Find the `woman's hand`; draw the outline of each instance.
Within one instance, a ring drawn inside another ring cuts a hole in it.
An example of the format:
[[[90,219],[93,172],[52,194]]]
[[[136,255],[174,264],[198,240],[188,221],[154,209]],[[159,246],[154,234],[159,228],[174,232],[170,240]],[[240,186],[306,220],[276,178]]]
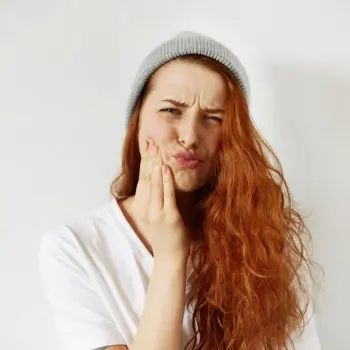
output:
[[[133,204],[133,211],[138,214],[139,218],[145,227],[145,235],[150,242],[152,247],[154,258],[170,261],[177,259],[184,259],[187,261],[190,249],[189,236],[176,203],[175,189],[173,176],[171,168],[163,163],[162,157],[158,147],[153,140],[147,140],[146,149],[141,158],[140,173]]]

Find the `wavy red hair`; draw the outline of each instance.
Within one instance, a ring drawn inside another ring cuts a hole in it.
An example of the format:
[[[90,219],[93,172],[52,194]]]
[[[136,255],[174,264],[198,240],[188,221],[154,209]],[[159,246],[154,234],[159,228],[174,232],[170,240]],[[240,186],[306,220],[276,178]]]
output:
[[[193,224],[198,229],[193,237],[194,245],[190,258],[196,277],[193,286],[193,294],[187,306],[194,302],[193,327],[195,334],[185,349],[225,350],[236,349],[244,350],[281,349],[292,343],[291,335],[298,330],[302,331],[307,322],[305,313],[310,300],[304,277],[311,278],[310,259],[305,244],[311,240],[309,231],[302,217],[294,207],[291,192],[286,182],[280,162],[269,144],[258,132],[251,119],[246,101],[237,81],[230,71],[218,62],[204,56],[191,55],[178,58],[200,64],[222,75],[225,80],[228,91],[226,114],[222,127],[222,138],[217,163],[211,181],[197,192],[197,204],[194,211]],[[137,134],[140,107],[151,83],[151,78],[137,103],[126,134],[123,151],[121,173],[110,186],[113,197],[128,197],[135,194],[139,174],[140,158]]]

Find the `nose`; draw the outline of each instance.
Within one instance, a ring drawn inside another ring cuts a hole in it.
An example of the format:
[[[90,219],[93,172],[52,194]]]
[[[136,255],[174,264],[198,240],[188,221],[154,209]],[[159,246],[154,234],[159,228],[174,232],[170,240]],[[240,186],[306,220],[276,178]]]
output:
[[[181,145],[185,148],[190,149],[197,148],[199,143],[198,126],[196,121],[195,119],[197,118],[185,118],[181,123],[178,128],[178,140]]]

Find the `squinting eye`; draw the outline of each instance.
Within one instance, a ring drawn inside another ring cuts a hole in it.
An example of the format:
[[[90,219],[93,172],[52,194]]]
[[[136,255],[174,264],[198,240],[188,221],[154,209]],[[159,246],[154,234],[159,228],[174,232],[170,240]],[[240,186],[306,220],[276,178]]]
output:
[[[163,108],[165,109],[161,109],[160,111],[165,112],[172,113],[172,114],[177,112],[177,110],[173,108]]]
[[[222,122],[222,119],[218,117],[214,116],[207,116],[206,118],[214,120],[220,122]]]

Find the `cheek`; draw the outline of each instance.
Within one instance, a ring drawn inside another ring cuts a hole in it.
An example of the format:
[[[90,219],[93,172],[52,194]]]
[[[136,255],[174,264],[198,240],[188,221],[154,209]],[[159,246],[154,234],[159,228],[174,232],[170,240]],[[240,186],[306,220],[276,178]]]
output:
[[[162,148],[167,148],[167,145],[173,141],[176,136],[176,133],[173,127],[172,127],[167,123],[158,120],[154,120],[151,122],[146,124],[140,128],[139,135],[139,145],[142,153],[145,148],[145,141],[149,138],[153,138],[158,145]]]
[[[211,134],[212,135],[207,135],[206,139],[207,141],[207,145],[210,156],[211,157],[216,157],[217,153],[218,154],[221,144],[221,133],[222,132],[218,131]]]
[[[166,143],[167,142],[171,139],[174,132],[173,128],[168,124],[164,122],[158,122],[152,129],[152,136],[155,140],[157,142],[161,145],[162,143]]]

